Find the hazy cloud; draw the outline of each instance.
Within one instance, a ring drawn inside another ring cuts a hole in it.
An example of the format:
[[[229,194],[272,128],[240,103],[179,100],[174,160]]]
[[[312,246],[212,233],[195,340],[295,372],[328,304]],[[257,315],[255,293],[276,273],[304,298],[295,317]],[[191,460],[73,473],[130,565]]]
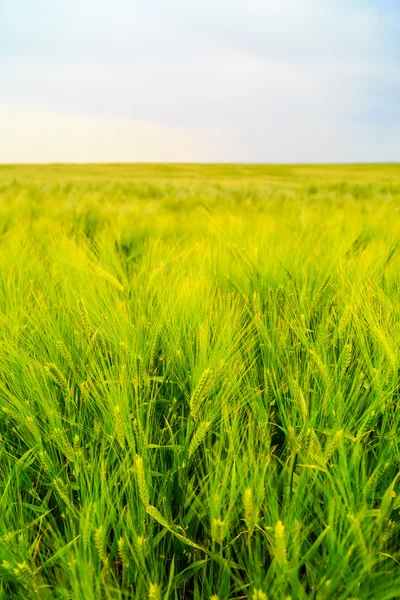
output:
[[[87,0],[37,0],[34,4],[23,0],[14,0],[0,9],[0,125],[8,120],[10,112],[22,114],[30,143],[24,149],[25,157],[34,138],[29,132],[30,123],[46,114],[59,121],[58,136],[63,136],[63,128],[71,118],[93,120],[106,134],[96,142],[105,144],[112,123],[145,122],[154,127],[151,139],[155,160],[209,160],[294,161],[365,160],[396,160],[400,149],[398,106],[400,102],[400,7],[389,0],[378,2],[315,0],[204,0],[200,2],[169,1]],[[138,137],[125,136],[123,144],[113,143],[114,160],[139,160]],[[177,143],[178,152],[163,144],[162,128],[181,141],[183,131],[191,143]],[[39,138],[31,150],[33,160],[42,160],[41,142]],[[91,159],[89,141],[84,160],[98,160],[99,147]],[[143,160],[152,160],[147,149],[143,154]],[[69,139],[73,156],[73,137]]]

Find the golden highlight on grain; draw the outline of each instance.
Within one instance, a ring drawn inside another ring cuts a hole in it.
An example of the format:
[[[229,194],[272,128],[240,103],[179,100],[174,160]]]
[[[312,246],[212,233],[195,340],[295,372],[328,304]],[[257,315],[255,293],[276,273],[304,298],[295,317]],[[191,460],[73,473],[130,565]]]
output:
[[[143,463],[143,459],[140,455],[136,455],[135,462],[136,473],[138,489],[140,498],[142,502],[145,507],[150,503],[149,497],[149,493],[146,480],[144,467]]]
[[[161,586],[157,584],[151,583],[150,585],[148,598],[150,599],[148,600],[161,600]]]
[[[211,537],[214,542],[220,545],[222,545],[226,536],[227,532],[227,525],[225,520],[213,518],[211,525]]]
[[[283,524],[279,519],[275,526],[274,535],[275,533],[275,554],[277,561],[281,566],[286,565],[287,561],[287,551],[285,539],[285,529]]]
[[[257,589],[252,593],[251,600],[268,600],[266,593],[259,589]]]
[[[252,536],[254,529],[258,519],[258,512],[256,508],[254,503],[253,492],[251,488],[246,488],[243,494],[243,501],[245,517],[245,521],[248,532],[250,537]]]

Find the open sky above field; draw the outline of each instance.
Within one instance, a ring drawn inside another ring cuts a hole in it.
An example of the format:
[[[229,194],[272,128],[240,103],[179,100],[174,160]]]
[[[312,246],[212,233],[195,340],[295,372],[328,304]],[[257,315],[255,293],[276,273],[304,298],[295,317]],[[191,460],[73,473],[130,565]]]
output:
[[[125,162],[135,161],[264,162],[354,162],[397,161],[400,154],[400,4],[395,0],[205,0],[198,2],[151,0],[72,0],[65,2],[50,0],[0,2],[0,162]]]

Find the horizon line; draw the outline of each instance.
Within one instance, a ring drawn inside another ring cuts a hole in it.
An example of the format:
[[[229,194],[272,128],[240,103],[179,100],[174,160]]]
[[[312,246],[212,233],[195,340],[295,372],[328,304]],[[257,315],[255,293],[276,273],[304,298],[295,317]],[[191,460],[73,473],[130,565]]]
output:
[[[48,166],[147,166],[209,166],[306,166],[372,166],[376,165],[385,166],[400,166],[400,160],[395,161],[347,161],[343,162],[339,161],[323,162],[314,161],[306,162],[274,162],[240,161],[216,161],[212,162],[194,161],[115,161],[98,161],[88,162],[62,161],[50,162],[46,161],[32,162],[0,162],[0,167]]]

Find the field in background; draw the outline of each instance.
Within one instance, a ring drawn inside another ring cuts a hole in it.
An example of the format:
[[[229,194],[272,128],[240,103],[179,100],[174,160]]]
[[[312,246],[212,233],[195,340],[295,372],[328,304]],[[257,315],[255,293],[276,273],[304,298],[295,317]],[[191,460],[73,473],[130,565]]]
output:
[[[153,600],[207,599],[292,600],[387,600],[399,598],[400,432],[399,344],[400,340],[400,165],[336,166],[51,165],[0,168],[0,598],[97,600],[134,598]]]

